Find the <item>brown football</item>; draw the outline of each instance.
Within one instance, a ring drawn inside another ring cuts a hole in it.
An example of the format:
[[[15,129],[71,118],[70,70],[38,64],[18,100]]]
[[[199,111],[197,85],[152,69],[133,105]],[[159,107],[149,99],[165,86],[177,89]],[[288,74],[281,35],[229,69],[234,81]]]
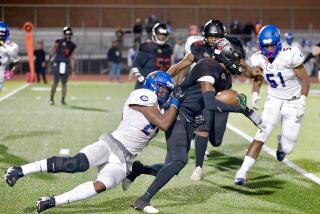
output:
[[[216,96],[214,97],[218,100],[227,104],[232,105],[236,105],[238,104],[237,91],[230,89],[228,90],[224,90],[220,92],[218,92]]]

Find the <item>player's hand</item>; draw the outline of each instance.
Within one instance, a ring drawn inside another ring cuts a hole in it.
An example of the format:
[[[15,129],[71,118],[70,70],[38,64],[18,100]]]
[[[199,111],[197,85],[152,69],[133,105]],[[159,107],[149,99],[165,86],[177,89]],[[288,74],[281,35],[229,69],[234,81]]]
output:
[[[139,69],[135,67],[132,67],[130,73],[131,71],[136,78],[137,78],[138,82],[143,82],[145,79],[139,71]]]
[[[258,104],[258,102],[261,98],[258,93],[259,92],[254,91],[252,94],[252,105],[253,109],[258,110],[257,102]]]
[[[185,96],[185,92],[182,87],[178,86],[175,86],[172,93],[172,97],[178,100],[180,103],[184,100]]]
[[[262,77],[263,75],[263,69],[259,66],[257,66],[253,68],[250,70],[250,77],[252,78],[256,78],[260,76]]]
[[[238,101],[238,105],[240,108],[240,113],[244,113],[244,112],[247,108],[247,99],[246,95],[242,93],[238,93],[237,95]]]
[[[305,110],[305,104],[306,96],[302,95],[297,101],[297,116],[296,114],[297,120],[299,120],[304,116]]]

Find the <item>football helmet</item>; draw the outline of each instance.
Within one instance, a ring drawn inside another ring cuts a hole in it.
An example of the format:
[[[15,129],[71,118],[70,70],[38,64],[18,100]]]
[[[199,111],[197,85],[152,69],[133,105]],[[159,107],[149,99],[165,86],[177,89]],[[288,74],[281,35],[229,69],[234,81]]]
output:
[[[260,31],[258,35],[259,50],[260,49],[262,53],[262,54],[266,56],[269,59],[275,58],[281,49],[282,48],[280,31],[278,27],[274,25],[265,25]],[[271,45],[275,46],[275,48],[271,50],[267,50],[265,47],[265,46],[269,46]]]
[[[67,40],[71,40],[73,33],[72,28],[68,26],[66,26],[63,28],[63,32],[64,36]]]
[[[293,41],[294,37],[293,39],[293,35],[292,32],[289,32],[285,33],[285,38],[288,44],[291,45]]]
[[[159,45],[164,45],[168,40],[168,36],[169,34],[167,25],[159,23],[156,23],[152,29],[152,40]],[[164,35],[166,38],[164,40],[160,40],[158,36],[159,35]]]
[[[2,45],[8,40],[10,33],[8,25],[4,22],[1,22],[0,20],[0,45]]]
[[[211,37],[222,38],[226,35],[226,28],[224,24],[219,20],[209,20],[204,26],[202,32],[203,37],[205,38],[205,41],[208,45],[208,40],[207,38],[211,36]]]
[[[163,71],[154,71],[147,76],[143,87],[152,91],[156,94],[158,98],[158,102],[160,106],[164,104],[169,98],[174,88],[174,82],[170,75],[167,73]]]

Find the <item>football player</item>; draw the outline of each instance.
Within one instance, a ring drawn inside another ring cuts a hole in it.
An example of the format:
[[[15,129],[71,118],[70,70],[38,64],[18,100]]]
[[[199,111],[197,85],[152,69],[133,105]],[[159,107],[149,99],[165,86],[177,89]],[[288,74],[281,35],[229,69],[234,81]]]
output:
[[[169,34],[168,29],[166,25],[161,23],[156,23],[152,29],[152,39],[145,42],[140,45],[139,50],[133,62],[132,68],[130,70],[134,75],[138,79],[135,86],[135,90],[143,87],[143,83],[147,75],[151,72],[155,70],[161,70],[166,71],[170,67],[171,63],[172,48],[167,44]]]
[[[19,49],[18,45],[14,42],[10,41],[9,40],[10,31],[8,25],[4,22],[0,22],[0,93],[2,91],[6,75],[8,79],[12,75],[20,59],[18,55]],[[7,65],[10,69],[6,71]]]
[[[63,28],[63,32],[64,38],[56,40],[54,45],[52,49],[49,54],[49,64],[53,56],[55,55],[53,62],[53,83],[51,89],[49,104],[54,106],[54,97],[59,81],[61,80],[62,87],[62,91],[61,104],[66,105],[65,99],[67,90],[67,83],[69,75],[75,71],[75,59],[73,53],[76,47],[75,43],[71,41],[73,33],[71,27],[67,26]],[[51,66],[49,66],[49,70],[51,70]]]
[[[167,154],[165,160],[165,164],[158,164],[150,166],[145,166],[140,163],[135,165],[133,171],[126,180],[132,180],[141,174],[145,174],[156,175],[155,179],[151,184],[145,193],[134,202],[133,207],[140,210],[145,210],[145,207],[152,207],[149,202],[159,190],[184,168],[188,161],[188,153],[190,146],[192,136],[196,126],[196,116],[202,112],[204,108],[210,111],[233,112],[238,112],[242,113],[250,119],[255,124],[259,126],[262,120],[257,116],[253,110],[249,109],[246,105],[246,98],[243,94],[238,95],[239,103],[236,105],[229,105],[215,99],[215,93],[225,89],[226,76],[229,71],[221,66],[215,59],[209,58],[205,58],[198,61],[184,81],[181,86],[186,89],[186,95],[184,101],[181,103],[177,119],[165,133],[167,145]],[[234,72],[238,72],[235,63],[237,59],[235,51],[231,44],[227,40],[223,39],[224,40],[219,42],[220,58],[227,66],[232,68]]]
[[[98,167],[98,175],[96,181],[89,181],[80,185],[68,192],[52,197],[41,197],[36,204],[36,209],[39,213],[47,209],[57,206],[88,198],[118,185],[126,177],[126,173],[130,171],[132,163],[138,154],[147,146],[150,141],[157,133],[159,129],[165,131],[167,130],[175,119],[178,107],[183,94],[180,90],[175,90],[171,96],[171,93],[174,89],[174,83],[171,77],[166,73],[161,71],[157,71],[152,73],[147,77],[143,88],[135,90],[130,94],[124,106],[121,122],[117,129],[110,134],[103,134],[98,141],[85,147],[76,155],[72,157],[53,157],[28,164],[8,168],[4,177],[9,186],[13,187],[19,178],[37,172],[57,173],[62,172],[70,173],[83,172],[87,170],[91,167]],[[162,114],[158,108],[168,101],[170,96],[170,108]]]
[[[262,120],[266,127],[264,130],[258,130],[253,141],[250,145],[241,167],[237,172],[234,181],[236,185],[246,185],[246,176],[258,156],[263,145],[267,140],[275,126],[281,121],[282,128],[281,132],[278,136],[278,146],[276,154],[278,161],[282,161],[286,155],[292,152],[296,143],[300,131],[301,123],[305,110],[305,104],[310,85],[309,78],[303,65],[304,56],[300,49],[293,47],[282,47],[280,36],[280,32],[277,26],[273,25],[267,25],[262,28],[258,36],[258,39],[260,51],[256,52],[251,58],[251,63],[255,66],[260,66],[263,71],[264,80],[268,85],[268,93],[262,114]],[[253,81],[253,104],[256,105],[259,97],[259,93],[262,81]]]

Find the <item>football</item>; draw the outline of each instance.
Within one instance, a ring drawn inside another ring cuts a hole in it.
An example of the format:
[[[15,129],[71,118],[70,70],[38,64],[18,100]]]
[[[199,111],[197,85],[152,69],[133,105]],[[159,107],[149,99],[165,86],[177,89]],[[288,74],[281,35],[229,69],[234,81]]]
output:
[[[237,95],[238,93],[237,91],[230,89],[228,90],[224,90],[220,92],[217,93],[215,97],[218,100],[227,104],[232,105],[237,105],[239,100],[238,99]]]

